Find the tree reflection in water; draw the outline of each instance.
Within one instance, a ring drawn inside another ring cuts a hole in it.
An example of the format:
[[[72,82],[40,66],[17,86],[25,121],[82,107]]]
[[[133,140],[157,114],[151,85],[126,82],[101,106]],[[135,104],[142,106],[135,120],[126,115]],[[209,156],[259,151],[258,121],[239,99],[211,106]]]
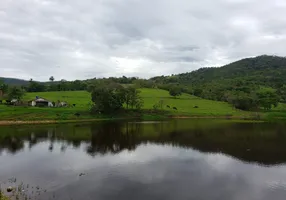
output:
[[[5,151],[11,154],[15,154],[27,147],[31,149],[40,142],[48,142],[48,151],[54,151],[55,145],[59,145],[60,151],[65,152],[68,147],[79,148],[83,145],[86,153],[92,156],[109,153],[115,154],[125,150],[133,151],[139,145],[149,142],[153,143],[179,146],[185,148],[193,148],[205,152],[220,152],[248,162],[256,162],[267,165],[282,163],[286,163],[286,128],[285,124],[256,123],[238,123],[211,121],[203,120],[199,121],[189,120],[178,120],[178,121],[147,123],[119,122],[111,122],[77,125],[79,124],[65,125],[33,126],[15,127],[0,127],[0,153]]]

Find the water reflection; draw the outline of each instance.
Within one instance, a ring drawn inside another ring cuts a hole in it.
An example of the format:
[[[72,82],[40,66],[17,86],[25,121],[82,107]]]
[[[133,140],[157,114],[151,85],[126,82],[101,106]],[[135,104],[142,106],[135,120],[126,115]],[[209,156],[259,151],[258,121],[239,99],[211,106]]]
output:
[[[166,200],[181,199],[209,199],[232,200],[242,199],[265,200],[271,199],[280,200],[285,199],[286,191],[286,163],[285,132],[286,128],[285,124],[232,123],[228,121],[218,121],[181,120],[157,123],[135,123],[131,122],[60,125],[5,127],[0,127],[0,185],[6,187],[12,183],[12,186],[24,183],[26,197],[33,199],[78,200],[83,199],[87,200],[136,199],[162,199]],[[14,183],[8,182],[13,176],[18,180]]]
[[[228,121],[197,121],[181,120],[177,121],[154,123],[142,123],[124,122],[100,123],[80,125],[32,126],[10,127],[0,127],[0,153],[5,151],[11,154],[15,154],[25,148],[25,143],[31,150],[37,143],[45,142],[49,143],[48,150],[52,152],[54,149],[54,143],[60,143],[62,152],[66,151],[67,147],[79,148],[82,144],[86,144],[85,150],[88,155],[93,156],[99,154],[103,155],[107,153],[115,154],[125,150],[131,151],[136,149],[138,145],[148,143],[165,144],[187,148],[193,148],[203,152],[220,152],[248,162],[256,162],[267,165],[286,163],[286,124],[250,123],[232,123]]]

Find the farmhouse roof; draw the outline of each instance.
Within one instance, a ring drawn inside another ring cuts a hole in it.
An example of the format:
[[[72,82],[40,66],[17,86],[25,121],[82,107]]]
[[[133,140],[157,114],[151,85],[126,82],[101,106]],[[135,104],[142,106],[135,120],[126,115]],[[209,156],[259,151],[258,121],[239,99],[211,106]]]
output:
[[[43,98],[39,98],[34,100],[36,101],[34,102],[49,102],[49,101]]]
[[[49,100],[42,98],[37,98],[29,101],[32,102],[30,101],[40,102],[51,102]]]

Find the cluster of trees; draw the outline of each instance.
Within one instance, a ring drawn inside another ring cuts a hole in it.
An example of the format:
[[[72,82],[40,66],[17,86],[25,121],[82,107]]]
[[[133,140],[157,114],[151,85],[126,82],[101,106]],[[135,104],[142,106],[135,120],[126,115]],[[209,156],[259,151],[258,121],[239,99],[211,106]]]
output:
[[[139,95],[139,90],[138,90],[134,87],[124,87],[121,85],[117,83],[111,83],[101,82],[103,83],[98,83],[94,85],[90,85],[89,90],[91,93],[92,100],[94,104],[92,110],[95,113],[103,113],[107,114],[117,112],[123,109],[124,104],[125,105],[127,109],[133,109],[140,110],[143,105],[143,101]]]
[[[233,105],[235,108],[243,110],[258,110],[262,108],[266,110],[270,110],[272,108],[277,106],[279,102],[279,97],[275,91],[269,90],[258,90],[260,91],[256,91],[248,93],[241,91],[230,91],[225,94],[226,101]]]
[[[22,88],[14,86],[12,87],[10,87],[1,80],[0,81],[0,99],[1,99],[5,98],[10,100],[13,99],[20,99],[24,96],[25,92]]]
[[[8,91],[8,85],[6,84],[1,80],[0,81],[0,97],[4,96]]]
[[[176,98],[176,97],[181,95],[182,93],[182,89],[180,87],[176,86],[173,86],[169,88],[169,94],[172,96]]]

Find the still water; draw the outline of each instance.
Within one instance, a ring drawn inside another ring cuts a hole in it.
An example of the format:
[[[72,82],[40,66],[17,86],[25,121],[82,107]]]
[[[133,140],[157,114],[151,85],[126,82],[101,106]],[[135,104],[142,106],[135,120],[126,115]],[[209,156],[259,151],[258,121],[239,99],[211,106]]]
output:
[[[2,190],[10,186],[17,188],[13,198],[23,199],[94,200],[108,200],[112,199],[123,200],[129,199],[148,200],[158,199],[167,200],[171,199],[202,200],[206,199],[219,200],[286,200],[286,124],[260,123],[236,123],[229,121],[207,120],[177,120],[171,121],[149,123],[129,122],[110,122],[89,124],[52,125],[0,127],[0,182]]]

